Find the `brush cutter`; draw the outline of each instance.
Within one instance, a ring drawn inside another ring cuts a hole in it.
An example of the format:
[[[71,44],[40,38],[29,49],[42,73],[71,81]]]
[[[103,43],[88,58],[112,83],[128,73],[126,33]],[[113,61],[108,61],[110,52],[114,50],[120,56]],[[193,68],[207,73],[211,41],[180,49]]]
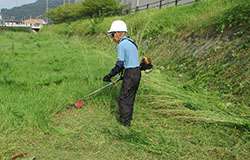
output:
[[[121,79],[121,75],[118,75],[114,81],[109,83],[109,84],[106,85],[94,91],[89,94],[78,100],[74,103],[72,104],[70,104],[64,107],[68,108],[72,106],[75,106],[76,108],[80,108],[84,105],[84,101],[83,100],[95,94],[108,87],[112,85],[116,85],[122,78]]]

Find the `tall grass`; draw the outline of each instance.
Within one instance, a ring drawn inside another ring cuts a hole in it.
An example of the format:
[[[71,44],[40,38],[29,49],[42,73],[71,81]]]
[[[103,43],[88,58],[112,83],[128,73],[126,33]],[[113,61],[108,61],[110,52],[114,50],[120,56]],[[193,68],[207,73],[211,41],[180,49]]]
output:
[[[201,1],[197,3],[193,3],[192,5],[188,5],[158,9],[150,9],[145,12],[141,12],[133,15],[120,16],[104,18],[106,19],[103,21],[97,21],[95,26],[91,25],[90,22],[92,20],[88,19],[83,21],[72,22],[73,26],[78,26],[73,29],[73,34],[82,35],[87,35],[90,33],[92,26],[96,30],[96,34],[105,34],[109,28],[112,21],[116,19],[121,19],[125,20],[128,26],[128,34],[134,37],[136,41],[141,42],[140,37],[145,39],[152,38],[157,38],[163,36],[173,35],[181,33],[181,31],[185,30],[189,30],[189,31],[201,29],[211,25],[223,15],[228,9],[233,8],[238,5],[242,1],[238,0],[227,1],[225,0],[209,0],[207,1]],[[50,32],[52,30],[56,33],[61,34],[62,28],[67,35],[67,29],[65,24],[62,24],[57,27],[46,27],[42,30]],[[60,27],[64,25],[66,27]]]
[[[103,85],[101,79],[104,73],[108,73],[107,65],[111,66],[110,58],[106,58],[94,49],[88,46],[78,39],[73,38],[69,40],[62,39],[58,36],[47,34],[41,34],[38,36],[21,33],[17,34],[9,32],[5,32],[0,34],[1,38],[0,48],[1,54],[0,62],[1,106],[1,130],[3,130],[25,124],[26,125],[34,125],[39,128],[45,129],[48,128],[48,123],[49,115],[53,114],[62,109],[62,107],[68,103],[72,102],[91,91]]]

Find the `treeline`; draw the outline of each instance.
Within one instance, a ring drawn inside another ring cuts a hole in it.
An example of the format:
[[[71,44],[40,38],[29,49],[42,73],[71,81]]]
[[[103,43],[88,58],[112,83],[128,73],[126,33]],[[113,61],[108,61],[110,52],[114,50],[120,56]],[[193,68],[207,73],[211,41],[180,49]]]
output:
[[[120,4],[120,0],[85,0],[84,2],[72,4],[67,4],[63,6],[58,7],[54,9],[51,9],[46,13],[47,17],[55,23],[58,23],[69,22],[81,19],[104,16],[102,17],[110,16],[119,15],[123,12],[122,11],[125,6],[121,6]]]

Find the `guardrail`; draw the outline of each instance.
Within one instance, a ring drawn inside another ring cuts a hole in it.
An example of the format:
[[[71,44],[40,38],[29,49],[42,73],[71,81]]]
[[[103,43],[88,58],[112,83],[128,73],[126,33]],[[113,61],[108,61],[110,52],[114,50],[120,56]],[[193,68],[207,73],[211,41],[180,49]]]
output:
[[[200,0],[159,0],[159,1],[150,3],[143,5],[135,7],[137,8],[133,8],[126,10],[127,13],[131,12],[129,11],[134,12],[143,11],[148,9],[151,8],[161,8],[165,6],[169,7],[170,6],[175,6],[189,4],[199,1]]]

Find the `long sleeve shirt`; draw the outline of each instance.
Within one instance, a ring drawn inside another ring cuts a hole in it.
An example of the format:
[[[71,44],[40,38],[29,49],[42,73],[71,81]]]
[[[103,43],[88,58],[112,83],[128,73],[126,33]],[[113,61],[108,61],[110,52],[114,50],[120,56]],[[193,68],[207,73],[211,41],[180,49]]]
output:
[[[125,36],[120,40],[120,41],[117,47],[117,61],[114,68],[111,70],[110,75],[113,76],[114,76],[119,73],[122,69],[135,68],[140,66],[139,57],[137,46],[133,43],[133,41]]]

